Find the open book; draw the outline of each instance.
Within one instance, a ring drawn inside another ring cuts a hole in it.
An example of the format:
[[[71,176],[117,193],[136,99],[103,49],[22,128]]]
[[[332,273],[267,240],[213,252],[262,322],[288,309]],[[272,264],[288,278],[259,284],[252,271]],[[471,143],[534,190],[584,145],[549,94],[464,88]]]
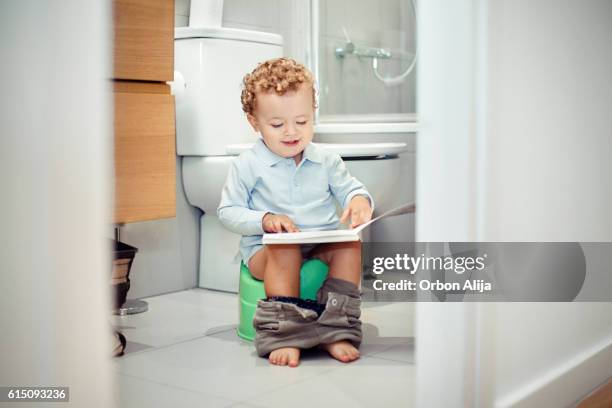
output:
[[[411,203],[402,205],[386,212],[364,224],[352,229],[345,229],[318,231],[304,231],[288,233],[265,233],[263,236],[263,244],[291,244],[314,243],[342,242],[353,241],[357,241],[361,240],[361,233],[366,227],[379,220],[386,217],[393,216],[415,212],[415,204]]]

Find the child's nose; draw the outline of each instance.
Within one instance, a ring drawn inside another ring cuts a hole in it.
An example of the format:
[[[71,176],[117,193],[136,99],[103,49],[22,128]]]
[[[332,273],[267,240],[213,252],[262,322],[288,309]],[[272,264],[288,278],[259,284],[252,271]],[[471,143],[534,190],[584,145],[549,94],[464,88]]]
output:
[[[288,124],[286,128],[286,135],[289,136],[295,135],[297,130],[296,126],[293,124]]]

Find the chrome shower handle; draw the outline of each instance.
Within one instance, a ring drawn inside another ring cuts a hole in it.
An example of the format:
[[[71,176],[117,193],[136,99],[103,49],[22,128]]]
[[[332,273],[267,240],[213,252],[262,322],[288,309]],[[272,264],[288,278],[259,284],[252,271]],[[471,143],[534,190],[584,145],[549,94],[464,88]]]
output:
[[[361,47],[357,48],[352,42],[348,42],[344,47],[339,47],[335,49],[335,54],[337,58],[344,58],[345,56],[350,54],[355,55],[358,57],[384,59],[390,59],[392,56],[391,52],[387,50],[382,48],[370,47]]]
[[[342,26],[342,30],[346,39],[346,43],[344,47],[339,47],[335,49],[335,54],[337,58],[344,58],[345,56],[350,54],[355,55],[358,57],[374,58],[383,59],[391,59],[391,53],[386,50],[381,48],[367,47],[363,47],[357,48],[351,40],[345,26]]]

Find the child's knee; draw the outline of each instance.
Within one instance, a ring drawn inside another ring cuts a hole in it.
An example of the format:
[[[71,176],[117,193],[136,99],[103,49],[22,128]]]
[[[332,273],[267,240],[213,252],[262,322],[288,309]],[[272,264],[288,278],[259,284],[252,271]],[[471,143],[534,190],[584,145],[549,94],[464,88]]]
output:
[[[271,245],[269,244],[264,246],[270,251],[279,252],[283,252],[287,253],[292,252],[299,252],[300,250],[300,245],[298,244],[275,244]]]
[[[345,242],[331,243],[331,249],[335,250],[336,251],[359,251],[360,253],[362,244],[360,241],[348,241],[350,242]]]
[[[345,262],[349,261],[353,259],[355,260],[360,259],[361,255],[361,241],[356,241],[354,242],[344,242],[332,244],[334,246],[330,247],[331,258],[337,260],[341,262]]]
[[[267,260],[266,251],[262,249],[253,254],[248,262],[248,267],[249,271],[254,278],[260,280],[264,280],[264,273],[266,266]]]
[[[360,254],[361,253],[362,245],[361,241],[354,241],[352,242],[346,242],[346,250],[348,251],[356,254]]]
[[[301,263],[302,259],[302,255],[300,245],[294,244],[290,244],[286,245],[266,245],[265,249],[269,258],[275,261],[279,261],[291,263]]]

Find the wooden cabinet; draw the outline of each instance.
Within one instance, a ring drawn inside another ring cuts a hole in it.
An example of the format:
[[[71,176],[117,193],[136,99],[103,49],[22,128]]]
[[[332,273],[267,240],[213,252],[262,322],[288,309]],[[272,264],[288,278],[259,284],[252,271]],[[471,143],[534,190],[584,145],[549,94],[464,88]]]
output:
[[[123,223],[151,220],[176,216],[176,188],[175,117],[174,99],[166,82],[173,79],[173,48],[174,0],[113,0],[114,28],[114,134],[115,194],[114,223]]]
[[[155,81],[173,81],[174,40],[174,0],[115,0],[113,4],[114,30],[114,78],[128,80]]]
[[[115,220],[123,223],[171,217],[175,216],[175,182],[176,178],[175,161],[175,126],[173,97],[167,94],[126,92],[115,92],[115,116],[114,120],[115,134],[115,202]]]

